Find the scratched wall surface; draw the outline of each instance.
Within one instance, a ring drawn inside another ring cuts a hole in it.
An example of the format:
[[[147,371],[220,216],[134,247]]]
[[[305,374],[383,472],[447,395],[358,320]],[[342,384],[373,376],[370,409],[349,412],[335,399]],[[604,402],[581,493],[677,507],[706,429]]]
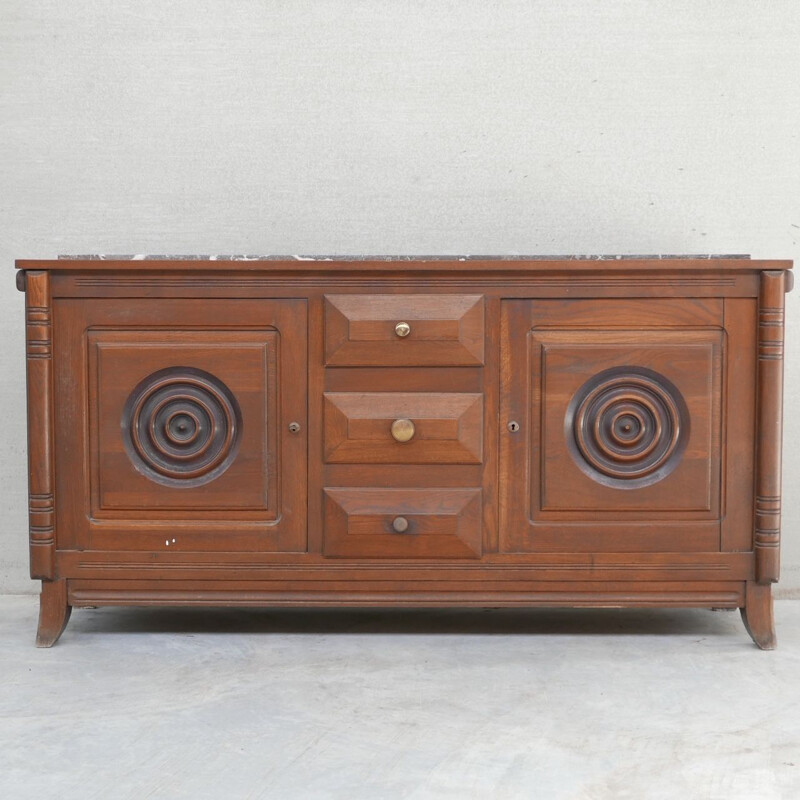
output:
[[[559,2],[276,0],[115,0],[0,0],[0,337],[0,589],[15,593],[37,589],[27,578],[23,302],[13,285],[13,258],[89,252],[212,253],[607,253],[752,252],[755,256],[800,258],[800,3],[784,0],[763,4],[742,0],[681,0],[669,3],[579,0]],[[800,590],[800,296],[788,296],[783,594]]]

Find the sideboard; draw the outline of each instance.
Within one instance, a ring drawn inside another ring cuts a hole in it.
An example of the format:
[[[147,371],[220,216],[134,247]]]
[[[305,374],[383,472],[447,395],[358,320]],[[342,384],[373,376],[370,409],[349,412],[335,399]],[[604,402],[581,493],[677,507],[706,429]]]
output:
[[[17,287],[26,293],[30,551],[31,577],[42,581],[37,645],[50,647],[63,632],[73,606],[567,606],[739,608],[753,641],[766,650],[775,646],[771,590],[779,572],[784,293],[791,288],[791,262],[735,256],[625,257],[164,258],[100,256],[18,261]]]

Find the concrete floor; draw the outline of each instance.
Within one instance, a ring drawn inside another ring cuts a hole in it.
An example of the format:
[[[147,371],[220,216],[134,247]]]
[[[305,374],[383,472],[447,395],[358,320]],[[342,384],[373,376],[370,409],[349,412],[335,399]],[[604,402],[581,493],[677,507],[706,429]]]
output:
[[[33,596],[2,596],[0,604],[0,797],[6,800],[33,798],[223,798],[469,799],[603,800],[800,798],[800,601],[777,603],[779,650],[762,653],[749,642],[737,613],[698,611],[530,610],[330,611],[77,609],[60,643],[52,651],[33,648],[38,601]]]

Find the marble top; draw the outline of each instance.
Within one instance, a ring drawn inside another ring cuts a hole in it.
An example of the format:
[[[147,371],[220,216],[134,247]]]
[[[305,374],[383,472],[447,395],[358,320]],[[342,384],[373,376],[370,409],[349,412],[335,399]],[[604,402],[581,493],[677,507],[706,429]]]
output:
[[[201,261],[340,261],[375,261],[398,262],[425,261],[549,261],[557,260],[572,261],[603,261],[669,259],[750,259],[750,254],[659,254],[637,255],[595,254],[571,255],[409,255],[304,255],[300,254],[282,255],[196,255],[130,254],[119,255],[105,254],[74,255],[69,254],[59,254],[58,260],[78,260],[139,261],[152,260],[169,261],[173,260],[180,261],[194,260]]]

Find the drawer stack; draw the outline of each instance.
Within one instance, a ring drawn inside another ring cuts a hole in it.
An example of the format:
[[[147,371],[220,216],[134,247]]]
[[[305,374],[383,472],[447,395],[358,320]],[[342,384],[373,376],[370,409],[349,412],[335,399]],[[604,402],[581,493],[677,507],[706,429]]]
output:
[[[325,331],[324,458],[326,469],[324,496],[324,556],[360,558],[479,558],[482,551],[482,499],[481,478],[484,459],[484,299],[482,295],[423,294],[341,295],[325,296]]]

